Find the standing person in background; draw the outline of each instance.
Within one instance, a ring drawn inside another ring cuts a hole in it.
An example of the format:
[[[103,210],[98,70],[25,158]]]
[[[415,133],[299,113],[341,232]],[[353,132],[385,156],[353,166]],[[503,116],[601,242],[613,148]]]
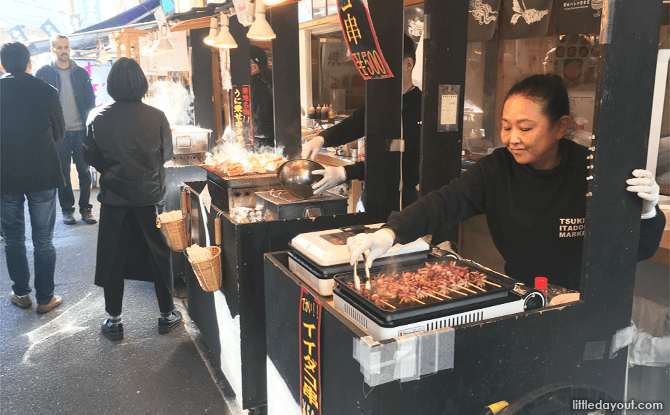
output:
[[[409,36],[404,35],[402,74],[402,89],[403,93],[402,114],[402,136],[405,141],[405,150],[402,157],[402,176],[403,182],[402,205],[404,208],[418,199],[418,193],[416,187],[419,183],[421,102],[422,94],[421,90],[413,85],[411,74],[416,60],[414,42]],[[314,160],[323,146],[330,147],[336,147],[353,141],[365,135],[365,105],[358,109],[349,117],[338,124],[322,131],[314,138],[302,146],[302,158]],[[319,194],[347,180],[364,180],[365,162],[358,162],[352,165],[336,167],[329,166],[322,170],[313,171],[314,174],[321,174],[325,177],[313,185],[315,193]],[[394,204],[393,209],[397,208],[399,204]]]
[[[83,221],[88,224],[94,224],[98,222],[91,212],[92,206],[89,202],[91,185],[91,176],[89,166],[85,163],[82,153],[82,144],[85,133],[85,126],[89,112],[95,107],[95,97],[90,78],[85,70],[78,66],[70,57],[70,50],[68,38],[63,35],[57,35],[51,39],[52,51],[56,57],[55,61],[40,68],[34,76],[55,87],[58,91],[66,122],[67,132],[64,140],[57,144],[63,173],[66,183],[58,191],[58,196],[63,215],[63,222],[68,225],[72,225],[76,223],[74,216],[74,205],[75,201],[70,176],[71,159],[75,163],[78,175],[80,193],[79,200],[79,209]]]
[[[263,49],[255,45],[250,45],[251,83],[251,116],[253,135],[254,148],[257,149],[264,146],[271,147],[275,147],[274,134],[274,125],[273,94],[272,89],[264,77],[263,72],[267,70],[268,64],[267,55]]]
[[[505,145],[480,160],[448,185],[421,198],[402,212],[394,212],[378,232],[350,237],[347,243],[352,266],[362,253],[370,249],[367,259],[368,264],[383,254],[395,243],[404,244],[454,225],[478,214],[485,214],[493,242],[505,261],[505,274],[533,287],[535,277],[544,276],[552,284],[575,290],[580,290],[580,283],[586,211],[587,178],[590,174],[589,150],[564,136],[573,123],[567,91],[560,77],[553,75],[533,75],[516,84],[508,93],[503,103],[501,141]],[[642,199],[638,261],[652,257],[658,248],[666,219],[658,208],[659,187],[648,170],[636,169],[626,181],[626,190],[636,194]]]
[[[93,111],[89,119],[83,149],[84,159],[100,172],[100,192],[98,198],[101,204],[96,263],[95,284],[104,288],[105,305],[110,317],[103,321],[101,331],[108,339],[117,340],[123,339],[123,326],[121,319],[124,279],[133,279],[153,282],[159,306],[158,332],[168,333],[182,323],[182,315],[175,309],[172,297],[173,283],[171,264],[171,251],[156,224],[158,214],[162,212],[166,189],[164,163],[173,158],[172,136],[169,122],[163,112],[141,102],[148,89],[146,77],[136,61],[124,57],[119,59],[112,67],[107,80],[107,89],[114,102],[106,104]]]
[[[25,222],[24,205],[27,198],[34,251],[34,283],[38,313],[46,313],[62,304],[62,298],[54,293],[54,282],[56,251],[52,241],[56,214],[56,189],[64,185],[65,181],[63,177],[56,145],[65,135],[65,122],[57,91],[47,84],[26,73],[30,55],[25,45],[17,42],[5,44],[0,51],[0,60],[9,73],[0,80],[1,99],[0,104],[0,167],[0,221],[4,233],[6,262],[13,289],[10,299],[11,303],[22,309],[31,307],[30,273],[25,244]]]

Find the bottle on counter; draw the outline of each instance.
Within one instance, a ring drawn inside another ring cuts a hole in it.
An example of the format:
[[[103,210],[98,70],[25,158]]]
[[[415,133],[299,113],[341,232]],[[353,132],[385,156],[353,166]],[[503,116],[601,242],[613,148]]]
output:
[[[335,113],[333,109],[332,104],[330,104],[328,112],[328,116],[329,122],[335,123]]]
[[[329,109],[325,102],[321,108],[321,119],[326,120],[328,120],[329,116],[328,113]]]
[[[545,298],[547,298],[548,290],[548,281],[546,277],[536,277],[535,280],[535,289],[539,291],[543,294]]]
[[[308,119],[315,119],[315,108],[312,106],[311,105],[308,111]]]
[[[320,104],[319,103],[315,111],[315,119],[321,119],[321,113],[322,109]]]

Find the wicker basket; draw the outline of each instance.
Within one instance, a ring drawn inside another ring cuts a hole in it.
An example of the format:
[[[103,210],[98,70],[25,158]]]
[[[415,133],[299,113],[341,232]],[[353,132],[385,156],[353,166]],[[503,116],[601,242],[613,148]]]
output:
[[[161,222],[161,229],[167,240],[168,244],[173,251],[184,251],[187,246],[186,217],[184,215],[182,218],[174,221],[166,222]]]
[[[191,264],[198,281],[202,289],[207,292],[211,292],[219,290],[222,281],[220,253],[221,251],[219,247],[215,246],[206,247],[210,250],[212,257],[205,260],[193,261],[189,258]]]

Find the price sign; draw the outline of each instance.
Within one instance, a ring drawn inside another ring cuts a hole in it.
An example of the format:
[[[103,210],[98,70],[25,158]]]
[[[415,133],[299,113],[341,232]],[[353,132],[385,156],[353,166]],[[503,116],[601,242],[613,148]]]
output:
[[[356,67],[363,79],[376,79],[393,77],[380,49],[368,9],[363,0],[338,0],[338,12],[343,34],[351,55],[353,61]]]
[[[302,415],[318,415],[322,414],[321,399],[320,356],[320,320],[322,304],[302,286],[300,305],[300,379],[301,411]]]
[[[252,144],[251,121],[250,92],[250,85],[242,85],[241,87],[233,84],[231,91],[230,98],[231,102],[230,107],[232,115],[231,122],[231,136],[238,142],[242,142],[245,144]]]

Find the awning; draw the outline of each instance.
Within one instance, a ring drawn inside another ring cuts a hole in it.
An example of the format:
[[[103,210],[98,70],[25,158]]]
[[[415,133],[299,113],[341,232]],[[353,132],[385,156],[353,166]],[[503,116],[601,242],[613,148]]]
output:
[[[148,24],[155,22],[154,11],[161,7],[161,0],[144,0],[142,3],[111,18],[79,30],[68,36],[70,43],[70,48],[77,50],[85,50],[96,49],[95,40],[96,36],[101,40],[106,40],[109,34],[108,32],[86,35],[77,35],[77,34],[107,29],[132,24],[147,22]],[[32,55],[48,52],[51,50],[49,39],[45,39],[34,42],[28,46]]]

